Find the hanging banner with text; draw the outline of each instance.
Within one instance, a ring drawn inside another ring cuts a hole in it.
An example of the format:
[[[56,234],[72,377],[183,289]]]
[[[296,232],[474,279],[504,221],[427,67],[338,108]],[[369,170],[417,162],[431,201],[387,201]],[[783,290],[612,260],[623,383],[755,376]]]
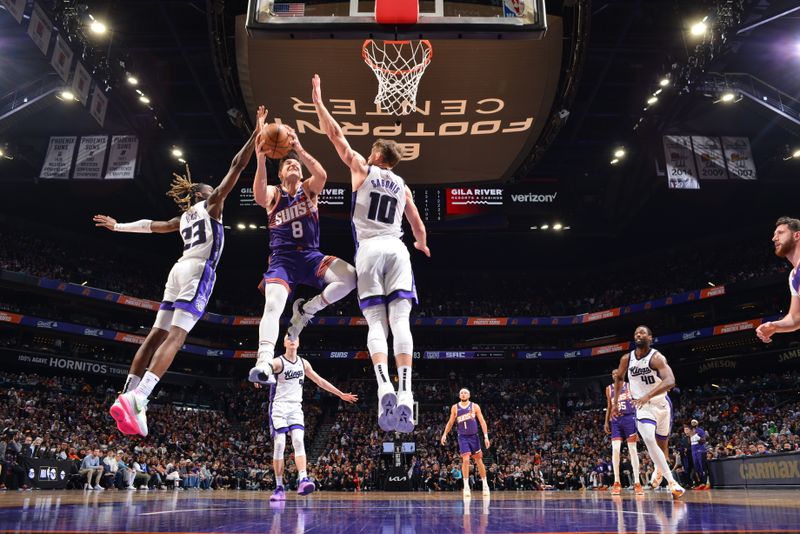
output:
[[[107,143],[108,137],[103,134],[98,136],[85,136],[81,137],[78,149],[78,153],[73,174],[73,179],[101,179],[102,175],[103,165],[107,149]]]
[[[67,179],[69,178],[77,137],[75,136],[60,136],[56,137],[51,137],[44,163],[40,175],[41,178],[54,179]]]
[[[722,137],[722,143],[729,173],[731,179],[757,180],[755,164],[748,138],[738,137]]]
[[[17,23],[21,23],[23,15],[26,5],[26,0],[2,0],[2,4],[6,7],[7,10],[17,22]]]
[[[106,179],[134,179],[138,149],[138,137],[127,135],[125,136],[113,136],[112,139],[107,170],[105,176]]]
[[[72,62],[74,54],[70,47],[60,34],[58,35],[55,44],[53,55],[51,59],[51,65],[64,82],[68,81],[71,70]]]
[[[47,56],[53,26],[51,22],[37,3],[34,6],[28,30],[28,34],[43,54]]]
[[[719,180],[728,178],[728,173],[720,139],[716,137],[692,136],[692,142],[699,179],[704,180]]]
[[[91,78],[88,72],[82,63],[78,60],[76,67],[72,85],[73,92],[76,98],[81,102],[84,107],[88,103],[89,91],[91,84]]]
[[[697,177],[698,175],[692,150],[691,139],[689,136],[680,136],[668,135],[663,137],[668,183],[669,189],[699,189],[700,187]]]
[[[108,99],[104,93],[100,88],[99,85],[95,85],[92,97],[92,103],[90,109],[91,114],[102,128],[103,127],[107,110]]]

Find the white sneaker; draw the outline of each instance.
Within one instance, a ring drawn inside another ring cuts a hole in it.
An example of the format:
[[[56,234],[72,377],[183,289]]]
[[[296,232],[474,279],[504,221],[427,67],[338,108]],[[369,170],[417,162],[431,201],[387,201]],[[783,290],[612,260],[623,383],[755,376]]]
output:
[[[287,330],[287,335],[290,341],[296,341],[304,328],[315,315],[307,313],[303,310],[303,305],[307,302],[306,299],[296,299],[292,305],[293,314],[290,320],[290,324]]]
[[[149,491],[150,488],[149,487],[145,485],[146,486],[141,486],[140,489],[142,491]]]
[[[106,491],[104,490],[106,489],[99,485],[95,485],[93,488],[94,490],[101,491]]]
[[[93,489],[91,485],[89,483],[85,483],[83,489],[86,490],[91,490]]]
[[[132,485],[130,485],[126,487],[127,490],[136,491],[136,487]]]
[[[674,499],[679,499],[685,494],[685,489],[676,482],[669,485],[669,489]]]
[[[269,385],[276,384],[276,379],[272,367],[271,361],[274,357],[268,354],[264,354],[259,356],[255,365],[249,372],[248,380],[254,383],[258,383],[264,385]]]
[[[395,431],[398,420],[395,411],[397,404],[397,396],[391,383],[383,383],[378,388],[378,423],[380,428],[385,431]]]
[[[488,483],[484,482],[482,484],[482,495],[485,497],[489,497],[490,495],[490,489]]]
[[[124,411],[128,421],[130,422],[132,430],[144,437],[148,436],[148,429],[146,415],[146,410],[148,402],[147,399],[141,399],[132,391],[119,395],[118,400],[120,405]]]
[[[394,411],[397,418],[396,431],[403,433],[412,433],[415,427],[415,422],[413,419],[413,409],[414,403],[413,394],[409,392],[404,392],[397,396],[397,405]]]
[[[471,491],[468,484],[464,486],[463,491],[463,497],[466,498],[470,498],[471,496]]]

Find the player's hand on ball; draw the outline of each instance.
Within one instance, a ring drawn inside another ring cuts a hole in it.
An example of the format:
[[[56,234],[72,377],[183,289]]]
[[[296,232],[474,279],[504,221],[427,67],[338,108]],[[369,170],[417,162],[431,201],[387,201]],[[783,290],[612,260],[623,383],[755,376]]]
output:
[[[115,226],[117,222],[114,218],[104,215],[99,215],[99,214],[92,217],[96,227],[102,227],[113,231]]]
[[[289,138],[289,142],[293,150],[297,152],[303,151],[303,148],[300,142],[296,132],[293,128],[287,125],[282,126],[287,130]]]
[[[257,120],[256,127],[261,133],[266,126],[266,119],[268,114],[268,110],[263,105],[259,105],[257,112]]]
[[[350,403],[354,403],[358,400],[358,396],[354,394],[350,393],[344,393],[339,397],[346,402]]]
[[[428,257],[432,256],[431,255],[429,247],[425,244],[420,243],[418,242],[414,242],[414,247],[422,252]]]
[[[764,343],[770,343],[772,335],[776,332],[777,329],[772,322],[765,322],[759,326],[756,330],[757,337]]]

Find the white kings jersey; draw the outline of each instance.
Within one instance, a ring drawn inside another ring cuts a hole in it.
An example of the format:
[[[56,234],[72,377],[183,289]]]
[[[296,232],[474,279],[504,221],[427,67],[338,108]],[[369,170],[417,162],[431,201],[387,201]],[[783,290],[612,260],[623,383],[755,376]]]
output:
[[[304,362],[302,358],[298,356],[296,361],[292,363],[284,357],[280,356],[283,363],[283,369],[281,373],[276,376],[276,384],[272,386],[271,398],[271,402],[280,402],[301,403],[302,401],[304,378],[305,378],[304,367]]]
[[[639,399],[644,397],[657,387],[661,383],[661,379],[656,371],[650,367],[650,362],[653,356],[659,352],[652,348],[649,353],[641,359],[637,359],[635,355],[635,351],[631,351],[629,358],[628,375],[631,395],[635,399]],[[664,393],[655,397],[651,400],[657,401],[662,399],[667,395]]]
[[[190,258],[203,260],[211,263],[212,268],[217,267],[224,243],[224,231],[222,222],[212,218],[206,209],[206,202],[202,201],[195,204],[181,215],[180,222],[180,232],[184,244],[182,257],[177,261],[182,261]]]
[[[403,179],[390,170],[371,165],[365,181],[354,194],[352,223],[354,227],[355,235],[358,243],[371,238],[385,236],[399,239],[403,236],[402,223],[406,201],[405,183]]]

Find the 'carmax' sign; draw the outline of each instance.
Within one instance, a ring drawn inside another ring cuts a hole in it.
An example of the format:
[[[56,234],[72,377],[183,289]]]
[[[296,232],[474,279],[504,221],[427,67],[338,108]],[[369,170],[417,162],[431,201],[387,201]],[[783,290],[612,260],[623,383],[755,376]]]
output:
[[[713,487],[782,486],[800,486],[800,453],[796,452],[786,453],[770,454],[711,461],[709,465]]]

